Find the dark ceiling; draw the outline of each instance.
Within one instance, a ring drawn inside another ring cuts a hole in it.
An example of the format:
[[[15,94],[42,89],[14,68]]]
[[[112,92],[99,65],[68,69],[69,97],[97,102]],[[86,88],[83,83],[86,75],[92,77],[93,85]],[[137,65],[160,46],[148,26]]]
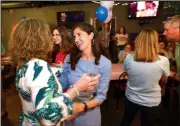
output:
[[[2,9],[6,9],[21,8],[36,7],[51,6],[61,5],[74,4],[80,4],[89,3],[93,3],[90,1],[15,1],[17,2],[10,1],[12,2],[6,1],[2,1],[1,3],[1,7]]]

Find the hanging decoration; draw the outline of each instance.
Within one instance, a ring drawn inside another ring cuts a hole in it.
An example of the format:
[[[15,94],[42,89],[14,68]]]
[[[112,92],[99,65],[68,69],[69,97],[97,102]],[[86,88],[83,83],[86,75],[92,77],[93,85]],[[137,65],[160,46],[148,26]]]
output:
[[[102,1],[100,2],[101,6],[96,9],[96,16],[100,21],[104,23],[108,23],[112,18],[112,14],[113,16],[112,11],[114,5],[114,1]]]

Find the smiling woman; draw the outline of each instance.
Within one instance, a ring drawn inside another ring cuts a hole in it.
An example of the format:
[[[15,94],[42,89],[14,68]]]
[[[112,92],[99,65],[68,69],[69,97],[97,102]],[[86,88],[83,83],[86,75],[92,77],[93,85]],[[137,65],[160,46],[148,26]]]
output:
[[[97,87],[91,91],[85,93],[85,92],[80,93],[79,97],[74,98],[74,102],[77,102],[85,106],[84,110],[80,112],[76,113],[75,113],[68,119],[72,121],[66,121],[66,126],[100,126],[101,124],[101,120],[100,107],[99,107],[106,98],[106,94],[108,90],[111,72],[111,62],[104,56],[103,55],[102,51],[103,49],[99,39],[95,30],[92,25],[84,23],[81,23],[74,27],[73,31],[75,44],[74,43],[74,48],[71,50],[70,55],[67,56],[64,63],[64,69],[61,75],[60,80],[62,85],[64,89],[67,88],[79,79],[79,75],[80,76],[85,73],[96,73],[101,75],[99,83]],[[93,70],[95,70],[90,72],[89,69]],[[97,70],[98,72],[95,71]]]

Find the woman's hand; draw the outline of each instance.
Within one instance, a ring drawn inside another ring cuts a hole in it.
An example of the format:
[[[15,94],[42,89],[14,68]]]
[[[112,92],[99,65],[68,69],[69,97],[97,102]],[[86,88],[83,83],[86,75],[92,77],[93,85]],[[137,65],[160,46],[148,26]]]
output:
[[[98,81],[99,83],[100,75],[100,74],[94,77],[89,77],[87,73],[83,74],[83,76],[74,84],[74,88],[75,86],[79,92],[88,91],[94,89],[96,86],[97,88]]]

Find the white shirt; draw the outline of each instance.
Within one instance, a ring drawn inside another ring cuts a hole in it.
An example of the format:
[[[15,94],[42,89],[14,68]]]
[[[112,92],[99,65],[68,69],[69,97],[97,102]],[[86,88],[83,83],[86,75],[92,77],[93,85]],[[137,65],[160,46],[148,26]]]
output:
[[[163,56],[158,56],[159,58],[160,59],[154,62],[138,62],[134,61],[134,55],[129,53],[124,61],[124,66],[125,70],[128,74],[128,79],[126,91],[126,95],[127,99],[131,101],[136,104],[138,104],[144,106],[152,107],[153,106],[157,106],[160,104],[161,100],[161,88],[159,84],[159,80],[160,80],[162,75],[167,76],[171,75],[170,74],[170,67],[168,58],[167,58]]]
[[[125,34],[121,34],[117,33],[115,36],[115,37],[117,40],[117,45],[125,45],[123,44],[127,43],[127,41],[123,41],[119,39],[123,37],[124,37],[128,39],[128,34],[123,35]]]

